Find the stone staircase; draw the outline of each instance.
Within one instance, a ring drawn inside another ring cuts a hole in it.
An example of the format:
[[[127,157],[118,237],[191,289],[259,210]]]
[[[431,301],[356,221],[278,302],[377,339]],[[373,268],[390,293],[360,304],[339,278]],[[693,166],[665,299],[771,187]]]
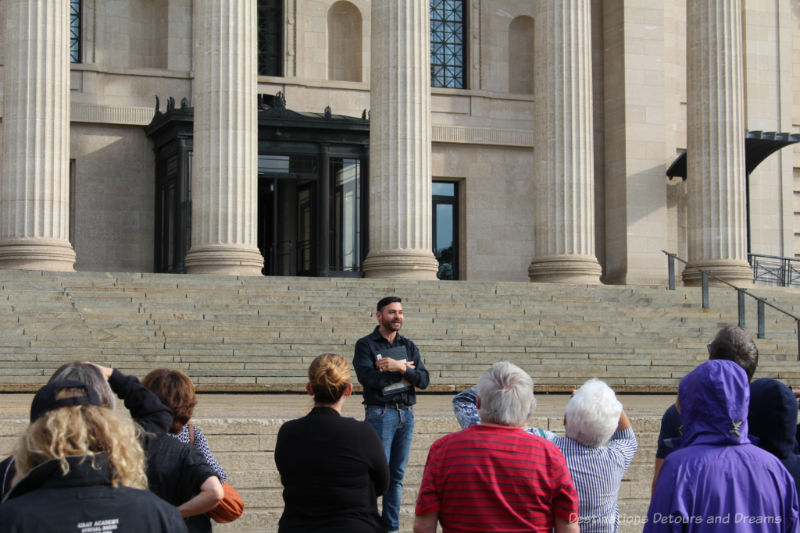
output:
[[[403,332],[417,342],[431,375],[431,392],[449,392],[472,384],[491,361],[510,360],[533,374],[538,391],[569,391],[590,377],[599,377],[621,392],[674,392],[681,377],[707,356],[705,346],[720,326],[737,322],[735,292],[711,288],[711,309],[701,310],[699,288],[583,286],[501,282],[428,282],[331,278],[235,277],[146,274],[54,273],[2,271],[0,281],[0,392],[33,392],[63,362],[76,359],[103,362],[140,376],[158,365],[179,368],[190,374],[202,392],[269,392],[302,391],[308,362],[321,352],[352,354],[355,341],[373,329],[375,301],[389,293],[403,297],[406,316]],[[766,338],[757,341],[762,356],[758,375],[776,377],[800,387],[795,320],[768,309]],[[757,288],[752,291],[800,316],[800,292],[794,289]],[[748,300],[748,329],[755,331],[755,303]]]
[[[8,454],[26,423],[30,395],[63,361],[94,360],[142,377],[151,368],[166,366],[186,370],[202,392],[236,394],[204,394],[196,421],[209,437],[212,448],[245,499],[248,510],[239,521],[215,529],[241,533],[275,531],[282,508],[281,487],[272,456],[278,427],[286,420],[303,415],[308,401],[296,394],[253,395],[248,393],[303,391],[308,363],[321,352],[352,354],[354,342],[374,327],[374,304],[380,297],[395,293],[403,298],[407,321],[402,331],[418,343],[431,376],[430,394],[420,394],[414,445],[406,480],[402,523],[404,531],[411,531],[414,502],[429,445],[439,436],[459,428],[448,406],[453,391],[472,385],[491,362],[509,359],[533,374],[538,394],[569,391],[590,377],[600,377],[621,393],[674,393],[681,377],[707,357],[705,347],[720,326],[737,322],[735,293],[722,289],[711,288],[711,309],[701,310],[698,288],[579,286],[500,282],[420,282],[396,280],[192,276],[145,274],[0,272],[0,392],[7,392],[0,415],[0,454]],[[649,501],[653,459],[660,416],[672,396],[665,395],[657,409],[630,411],[641,448],[620,489],[621,531],[640,531]],[[800,386],[795,322],[768,309],[765,339],[756,340],[762,357],[757,375],[776,377],[795,387]],[[792,313],[800,314],[798,290],[757,288],[752,291]],[[543,413],[538,411],[532,423],[559,432],[566,396],[559,396],[559,407]],[[747,328],[755,332],[755,304],[747,301]],[[351,400],[346,415],[364,418],[358,402]],[[205,403],[226,403],[216,412],[203,413]],[[267,406],[272,410],[247,406],[244,399]],[[13,412],[6,406],[16,397],[20,407]],[[426,411],[425,405],[432,402],[440,407]]]

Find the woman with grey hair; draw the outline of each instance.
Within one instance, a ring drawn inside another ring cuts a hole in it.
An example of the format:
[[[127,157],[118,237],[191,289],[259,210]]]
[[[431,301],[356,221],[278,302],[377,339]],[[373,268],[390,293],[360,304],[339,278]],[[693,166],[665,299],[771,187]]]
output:
[[[600,380],[590,379],[573,394],[565,409],[564,423],[566,436],[560,436],[550,431],[537,428],[527,428],[528,432],[548,439],[561,449],[564,456],[579,498],[579,524],[581,533],[604,533],[617,532],[619,528],[618,494],[621,481],[636,452],[638,444],[629,420],[613,390]],[[484,414],[477,406],[476,390],[479,396],[479,384],[458,394],[453,400],[454,409],[462,429],[481,422]]]

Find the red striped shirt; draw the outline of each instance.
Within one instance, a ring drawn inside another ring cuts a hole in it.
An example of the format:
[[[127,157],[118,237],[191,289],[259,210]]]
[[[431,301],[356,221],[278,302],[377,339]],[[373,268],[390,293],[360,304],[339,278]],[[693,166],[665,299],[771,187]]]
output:
[[[474,425],[466,429],[440,438],[430,448],[416,505],[416,514],[421,515],[437,512],[444,532],[480,532],[549,531],[554,525],[555,517],[570,521],[578,520],[578,498],[561,451],[548,440],[530,434],[521,429],[486,425]]]

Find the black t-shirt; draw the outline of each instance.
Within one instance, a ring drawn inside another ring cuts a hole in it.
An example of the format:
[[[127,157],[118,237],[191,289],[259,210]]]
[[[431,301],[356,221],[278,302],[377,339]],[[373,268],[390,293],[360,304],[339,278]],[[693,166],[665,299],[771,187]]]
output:
[[[200,452],[192,446],[181,442],[166,434],[146,438],[145,445],[148,462],[147,473],[149,489],[160,497],[173,505],[178,506],[189,500],[199,492],[201,486],[208,478],[217,475],[212,467],[208,465]],[[185,519],[189,533],[211,532],[211,524],[208,515],[202,514]]]
[[[662,418],[659,436],[658,435],[656,459],[664,459],[670,453],[676,449],[676,444],[675,439],[679,438],[682,434],[682,430],[681,417],[675,404],[672,404],[665,412]]]

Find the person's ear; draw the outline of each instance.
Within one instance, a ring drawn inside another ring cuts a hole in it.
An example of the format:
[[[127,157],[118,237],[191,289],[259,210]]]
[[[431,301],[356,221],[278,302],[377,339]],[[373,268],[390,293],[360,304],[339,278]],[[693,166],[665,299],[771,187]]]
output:
[[[305,388],[306,392],[311,396],[314,396],[314,393],[310,382],[307,382]]]
[[[481,401],[480,397],[477,397],[476,404],[476,406],[479,410],[481,406]]]
[[[353,391],[353,387],[352,383],[348,383],[344,393],[345,397],[350,397]]]
[[[563,418],[563,425],[566,429],[567,421],[566,413]]]

